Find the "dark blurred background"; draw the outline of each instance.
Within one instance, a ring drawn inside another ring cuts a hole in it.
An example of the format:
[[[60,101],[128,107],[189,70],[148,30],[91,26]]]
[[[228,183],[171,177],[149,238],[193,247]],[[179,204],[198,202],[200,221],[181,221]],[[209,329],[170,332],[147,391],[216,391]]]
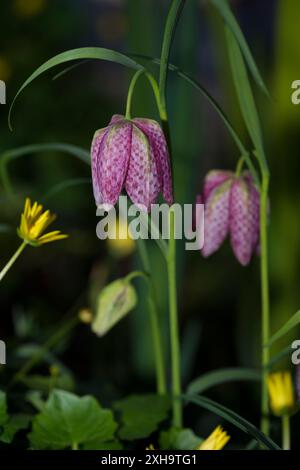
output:
[[[51,80],[63,67],[45,74],[27,88],[17,102],[13,116],[13,132],[9,131],[7,123],[8,106],[21,84],[43,62],[62,51],[85,46],[99,46],[158,57],[168,2],[160,0],[2,0],[0,7],[0,78],[7,83],[7,106],[0,105],[0,152],[30,144],[63,142],[79,146],[88,150],[94,131],[106,125],[113,113],[124,113],[127,87],[132,73],[121,66],[99,61],[85,63],[56,80]],[[0,181],[0,262],[3,266],[19,244],[15,231],[26,196],[40,200],[58,215],[57,227],[70,234],[69,240],[26,251],[1,284],[0,303],[0,338],[8,342],[8,365],[0,370],[1,383],[6,385],[15,371],[60,327],[61,323],[84,307],[90,307],[91,292],[99,291],[105,283],[125,274],[138,265],[137,255],[118,256],[96,237],[95,229],[97,221],[88,165],[71,156],[60,152],[41,152],[28,155],[10,162],[8,168],[13,193],[8,194]],[[234,0],[232,6],[270,90],[271,97],[269,101],[256,90],[272,177],[271,183],[270,248],[272,330],[278,329],[299,307],[300,248],[299,219],[299,107],[291,105],[291,83],[300,77],[300,59],[298,41],[300,6],[299,0]],[[183,246],[178,246],[178,273],[184,386],[203,372],[222,367],[259,365],[260,318],[259,259],[255,258],[247,269],[238,265],[227,242],[218,253],[205,261],[198,252],[185,252]],[[79,393],[93,393],[106,405],[127,394],[155,390],[153,365],[144,290],[140,289],[138,308],[103,338],[96,338],[85,324],[77,326],[34,371],[36,377],[49,374],[49,364],[60,364],[70,379],[69,387]],[[201,190],[203,179],[207,171],[214,168],[234,169],[239,156],[219,117],[197,92],[177,77],[169,75],[168,97],[175,164],[175,184],[177,199],[190,204]],[[172,62],[197,78],[224,107],[242,136],[247,141],[233,88],[224,44],[222,24],[206,1],[189,0],[179,26],[172,54]],[[255,384],[234,384],[213,388],[209,395],[257,424],[259,403],[259,387]],[[155,245],[151,247],[151,256],[165,333],[165,347],[168,348],[166,291],[163,260]],[[157,117],[152,95],[146,82],[140,81],[134,102],[134,115]],[[218,422],[216,416],[191,409],[187,414],[187,423],[199,433]],[[295,334],[279,345],[277,350],[289,344]]]

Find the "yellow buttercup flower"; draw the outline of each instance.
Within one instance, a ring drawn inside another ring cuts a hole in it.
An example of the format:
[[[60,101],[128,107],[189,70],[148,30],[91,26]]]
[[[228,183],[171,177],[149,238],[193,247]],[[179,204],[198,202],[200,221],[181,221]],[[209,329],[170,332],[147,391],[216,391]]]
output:
[[[270,401],[271,408],[274,414],[279,416],[285,414],[290,411],[294,407],[295,403],[294,391],[291,374],[289,371],[285,371],[281,372],[277,372],[273,373],[268,376],[268,386]]]
[[[230,438],[230,436],[225,432],[221,426],[218,426],[210,435],[210,436],[201,443],[196,449],[197,450],[221,450],[226,445]]]
[[[50,224],[55,220],[56,216],[55,214],[51,214],[49,210],[43,212],[43,206],[35,202],[32,206],[30,199],[26,198],[24,210],[21,216],[21,220],[20,225],[17,231],[19,237],[32,246],[38,246],[47,243],[67,238],[69,236],[57,230],[44,234],[45,231]]]

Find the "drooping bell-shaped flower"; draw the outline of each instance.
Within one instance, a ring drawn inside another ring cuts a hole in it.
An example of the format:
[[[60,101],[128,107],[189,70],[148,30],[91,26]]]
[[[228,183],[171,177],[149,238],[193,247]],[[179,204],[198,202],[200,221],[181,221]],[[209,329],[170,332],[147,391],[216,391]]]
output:
[[[108,204],[112,206],[116,203],[123,187],[131,199],[136,205],[149,212],[152,203],[156,202],[158,196],[161,192],[167,203],[171,205],[173,201],[172,181],[168,149],[164,134],[159,124],[154,120],[138,118],[129,120],[120,115],[114,115],[106,128],[98,130],[94,136],[91,151],[93,188],[95,200],[97,206]]]
[[[237,176],[232,172],[215,170],[208,173],[205,179],[203,193],[203,201],[205,205],[204,244],[202,251],[203,256],[207,257],[214,253],[221,246],[227,235],[230,235],[231,245],[234,253],[239,262],[245,266],[250,262],[253,253],[257,250],[259,243],[259,213],[260,207],[258,190],[255,185],[252,177],[250,173],[245,171],[241,176]]]

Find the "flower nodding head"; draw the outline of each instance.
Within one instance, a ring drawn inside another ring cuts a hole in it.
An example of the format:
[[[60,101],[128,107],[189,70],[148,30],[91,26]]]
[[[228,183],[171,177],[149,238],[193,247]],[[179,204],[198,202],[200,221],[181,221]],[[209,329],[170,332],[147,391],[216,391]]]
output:
[[[123,116],[115,115],[107,127],[96,132],[92,144],[91,152],[93,185],[95,201],[97,206],[112,205],[116,203],[123,187],[133,202],[146,211],[150,210],[151,204],[155,203],[161,191],[167,203],[171,205],[173,201],[172,181],[169,155],[166,141],[162,129],[156,121],[148,119],[140,119],[126,120]]]
[[[249,172],[244,172],[241,176],[237,176],[233,173],[228,171],[223,171],[215,170],[208,173],[204,181],[203,199],[205,206],[205,219],[204,244],[202,252],[203,256],[207,257],[217,251],[227,236],[230,235],[231,245],[236,258],[244,266],[249,264],[253,253],[257,251],[259,242],[259,212],[260,208],[259,199],[259,193]]]

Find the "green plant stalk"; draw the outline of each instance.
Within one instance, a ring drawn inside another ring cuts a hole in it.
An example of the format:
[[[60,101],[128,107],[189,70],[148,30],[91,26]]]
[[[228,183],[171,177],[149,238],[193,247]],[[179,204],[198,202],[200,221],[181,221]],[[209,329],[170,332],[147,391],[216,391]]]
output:
[[[134,74],[130,83],[127,97],[125,119],[131,119],[131,114],[132,100],[135,87],[139,78],[143,75],[147,78],[148,81],[151,86],[155,99],[160,118],[162,122],[167,120],[167,116],[165,108],[161,104],[159,87],[157,81],[153,75],[149,72],[144,69],[138,71]]]
[[[1,281],[9,270],[13,265],[17,259],[23,251],[27,245],[27,242],[23,241],[23,242],[19,247],[11,258],[2,270],[1,269],[0,276],[0,281]]]
[[[175,226],[174,221],[174,212],[170,208],[170,232],[169,249],[167,261],[169,300],[169,316],[170,332],[171,354],[173,409],[173,426],[177,428],[182,428],[182,403],[179,397],[181,393],[181,379],[180,348],[177,301],[176,272],[176,243],[174,233]],[[169,66],[169,60],[171,48],[176,28],[180,15],[185,4],[185,0],[173,0],[167,18],[165,27],[160,60],[159,91],[159,102],[162,125],[169,148],[170,156],[172,155],[172,149],[168,119],[166,93],[167,77]],[[174,173],[173,164],[172,166],[172,173]]]
[[[171,352],[172,364],[172,382],[173,404],[173,426],[177,428],[182,428],[182,403],[179,397],[181,394],[181,377],[180,370],[181,372],[180,349],[179,332],[178,317],[177,300],[176,277],[176,244],[174,234],[175,223],[174,218],[174,213],[172,209],[170,209],[170,230],[169,253],[167,264],[169,289],[169,312]]]
[[[260,234],[261,256],[260,260],[261,266],[261,290],[262,312],[262,380],[261,403],[261,431],[268,436],[270,431],[269,418],[268,390],[267,386],[268,368],[267,369],[270,359],[270,350],[269,346],[264,346],[268,344],[270,335],[270,313],[269,290],[268,259],[268,232],[267,228],[268,206],[269,175],[267,170],[263,170],[260,197]]]
[[[285,450],[290,450],[290,444],[291,439],[290,430],[290,417],[288,414],[284,414],[281,419],[282,419],[282,449]]]
[[[139,70],[134,74],[129,86],[126,105],[125,119],[130,120],[131,118],[131,107],[133,95],[134,90],[137,82],[139,78],[144,72],[144,70],[142,69],[140,70]]]
[[[150,276],[148,279],[148,286],[149,290],[147,302],[148,302],[148,307],[152,336],[153,347],[155,362],[156,375],[157,393],[160,395],[165,395],[167,391],[166,386],[166,378],[165,363],[163,351],[161,330],[159,320],[154,284]],[[151,269],[145,241],[141,238],[138,242],[138,248],[141,260],[146,273],[150,274]]]

